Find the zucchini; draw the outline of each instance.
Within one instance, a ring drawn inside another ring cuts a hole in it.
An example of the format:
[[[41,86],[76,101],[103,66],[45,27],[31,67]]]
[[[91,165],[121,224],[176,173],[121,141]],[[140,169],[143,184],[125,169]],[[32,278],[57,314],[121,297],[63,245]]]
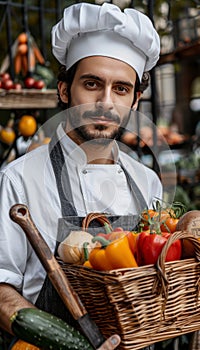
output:
[[[62,320],[48,313],[38,309],[32,308],[24,308],[13,314],[10,319],[13,333],[21,339],[32,344],[45,349],[62,350],[92,350],[93,348],[90,344],[88,340],[77,330],[73,327]]]

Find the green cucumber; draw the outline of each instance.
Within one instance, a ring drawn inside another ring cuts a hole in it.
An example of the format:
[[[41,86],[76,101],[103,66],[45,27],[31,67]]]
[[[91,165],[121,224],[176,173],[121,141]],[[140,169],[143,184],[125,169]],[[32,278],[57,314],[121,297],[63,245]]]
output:
[[[73,327],[62,320],[48,313],[38,309],[32,308],[24,308],[15,313],[11,317],[11,324],[13,333],[21,339],[32,344],[42,348],[56,350],[92,350],[93,348],[90,344],[88,340],[77,330]]]

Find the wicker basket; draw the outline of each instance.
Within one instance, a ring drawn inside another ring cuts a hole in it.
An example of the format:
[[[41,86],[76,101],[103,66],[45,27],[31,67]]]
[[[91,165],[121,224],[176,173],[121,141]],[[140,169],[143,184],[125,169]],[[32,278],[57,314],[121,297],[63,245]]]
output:
[[[136,350],[157,342],[183,334],[195,331],[200,329],[200,301],[199,288],[200,266],[200,243],[195,237],[186,232],[179,231],[170,236],[162,251],[156,266],[151,265],[135,268],[115,270],[107,272],[96,271],[82,266],[65,264],[58,259],[63,269],[87,310],[105,336],[108,337],[115,332],[120,335],[122,340],[119,349],[130,350]],[[165,263],[166,254],[169,247],[175,239],[186,239],[194,243],[196,258]]]

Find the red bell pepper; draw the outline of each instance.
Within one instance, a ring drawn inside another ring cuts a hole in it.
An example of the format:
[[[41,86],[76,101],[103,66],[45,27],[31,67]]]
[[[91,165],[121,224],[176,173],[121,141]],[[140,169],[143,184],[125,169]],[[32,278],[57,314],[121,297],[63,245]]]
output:
[[[144,231],[139,233],[137,241],[137,244],[136,259],[139,266],[147,265],[156,263],[161,252],[166,242],[170,235],[170,233],[166,232],[156,233],[146,232]],[[174,242],[173,242],[171,246],[169,248],[166,257],[166,261],[169,261],[180,260],[181,256],[181,242],[182,241],[178,240]]]
[[[125,234],[125,232],[122,227],[116,227],[115,229],[111,230],[110,226],[106,223],[105,222],[104,227],[106,233],[99,232],[96,236],[99,236],[104,238],[108,240],[113,240],[120,237],[122,232],[123,233]]]
[[[112,232],[111,228],[110,227],[106,222],[104,225],[105,233],[101,232],[97,233],[97,237],[98,236],[102,237],[108,240],[110,239],[110,235]]]

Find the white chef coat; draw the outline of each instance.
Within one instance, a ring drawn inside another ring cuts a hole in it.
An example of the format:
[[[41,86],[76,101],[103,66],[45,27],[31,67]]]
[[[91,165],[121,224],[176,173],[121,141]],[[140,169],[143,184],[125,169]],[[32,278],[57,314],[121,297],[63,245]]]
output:
[[[43,145],[12,162],[0,171],[0,201],[1,205],[0,216],[0,282],[10,283],[26,298],[35,304],[36,300],[46,275],[44,270],[26,238],[21,228],[9,218],[9,211],[12,205],[19,203],[26,204],[30,211],[33,221],[51,249],[54,252],[58,225],[58,219],[62,217],[60,201],[49,153],[48,145]],[[118,161],[120,161],[132,177],[146,200],[148,207],[152,206],[153,197],[162,198],[162,186],[156,174],[150,169],[141,164],[126,154],[120,151],[116,143],[113,149],[113,155],[116,163],[107,165],[97,164],[87,164],[85,154],[65,133],[61,124],[57,128],[57,136],[60,141],[68,171],[72,190],[73,200],[78,216],[85,216],[90,212],[104,212],[116,215],[132,215],[137,213],[137,208],[134,196],[131,192],[125,175]]]

